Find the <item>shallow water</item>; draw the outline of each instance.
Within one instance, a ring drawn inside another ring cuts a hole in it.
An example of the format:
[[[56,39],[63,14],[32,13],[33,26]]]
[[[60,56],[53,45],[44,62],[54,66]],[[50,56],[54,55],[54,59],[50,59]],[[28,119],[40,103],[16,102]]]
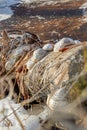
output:
[[[13,5],[17,4],[21,2],[20,0],[0,0],[0,21],[10,18],[13,14],[13,12],[10,7],[12,5]]]

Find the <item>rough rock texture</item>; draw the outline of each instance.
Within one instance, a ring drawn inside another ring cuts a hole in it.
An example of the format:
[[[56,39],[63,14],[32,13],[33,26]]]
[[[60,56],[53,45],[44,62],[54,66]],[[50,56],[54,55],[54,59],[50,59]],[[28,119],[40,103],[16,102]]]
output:
[[[57,52],[61,49],[65,47],[70,45],[75,44],[73,39],[66,37],[67,38],[63,38],[55,44],[54,48],[54,52]]]
[[[27,52],[30,51],[30,46],[29,45],[25,46],[22,45],[22,46],[15,48],[17,49],[12,50],[11,55],[10,53],[9,58],[5,65],[6,70],[10,70],[17,61],[18,59],[19,61],[19,59],[21,56],[21,54],[22,56],[25,51]]]
[[[76,45],[72,47],[68,50],[62,53],[63,52],[55,53],[57,52],[52,52],[49,54],[44,58],[33,66],[33,67],[27,74],[24,78],[24,81],[25,85],[29,90],[31,94],[32,94],[36,93],[39,89],[44,87],[45,86],[48,91],[44,91],[48,93],[49,90],[54,90],[56,87],[56,89],[62,87],[67,86],[67,91],[69,88],[75,80],[77,76],[81,73],[84,68],[84,61],[85,63],[84,56],[84,50],[87,50],[87,43],[81,43],[80,45]],[[43,93],[45,93],[44,92],[40,92]]]

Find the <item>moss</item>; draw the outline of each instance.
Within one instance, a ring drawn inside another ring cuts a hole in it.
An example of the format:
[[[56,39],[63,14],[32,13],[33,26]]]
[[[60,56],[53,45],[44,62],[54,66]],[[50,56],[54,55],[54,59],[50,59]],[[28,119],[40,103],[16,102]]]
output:
[[[83,69],[82,69],[82,72],[84,70],[84,72],[83,75],[80,76],[77,82],[76,82],[68,94],[67,97],[69,102],[71,102],[74,100],[79,96],[86,87],[87,87],[87,47],[84,48],[83,51],[81,52],[83,56],[83,59],[84,59],[83,61],[84,61],[83,67],[82,67]],[[77,66],[77,69],[76,66],[72,68],[74,68],[78,70],[79,66]],[[77,62],[79,58],[77,58]],[[72,66],[71,67],[72,67]],[[81,68],[80,68],[81,69]],[[72,71],[73,72],[73,71]],[[78,71],[79,72],[79,71]],[[80,71],[81,72],[81,71]]]
[[[87,74],[85,75],[86,74],[82,75],[74,85],[68,94],[68,97],[67,95],[69,102],[70,102],[76,99],[86,87],[87,85]]]
[[[84,63],[84,68],[87,73],[87,47],[86,48],[85,47],[83,51]]]

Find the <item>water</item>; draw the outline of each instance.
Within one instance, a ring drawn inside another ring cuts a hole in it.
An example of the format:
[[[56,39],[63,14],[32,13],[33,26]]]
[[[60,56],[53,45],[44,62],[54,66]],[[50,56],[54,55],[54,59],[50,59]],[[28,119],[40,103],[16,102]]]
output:
[[[11,6],[15,4],[22,3],[29,4],[27,5],[32,4],[37,4],[39,6],[48,5],[52,4],[53,5],[59,2],[67,2],[72,0],[0,0],[0,21],[10,18],[13,14],[13,11],[11,10]]]
[[[10,7],[10,6],[21,2],[20,0],[0,0],[0,21],[10,18],[12,16],[13,12]]]
[[[33,2],[40,2],[40,0],[0,0],[0,21],[10,18],[13,14],[13,11],[11,10],[11,6],[15,4],[22,3],[28,3],[29,4]],[[43,1],[44,0],[42,0],[42,1]]]

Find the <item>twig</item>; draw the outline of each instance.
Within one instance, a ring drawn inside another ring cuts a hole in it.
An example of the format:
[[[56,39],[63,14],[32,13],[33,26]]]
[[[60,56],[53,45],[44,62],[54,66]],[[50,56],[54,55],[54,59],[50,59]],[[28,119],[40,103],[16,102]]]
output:
[[[18,62],[15,63],[15,64],[9,71],[5,76],[6,77],[14,70],[16,66],[18,66],[25,56],[27,52],[25,52],[21,58],[20,58]]]
[[[33,97],[30,98],[30,99],[28,99],[20,103],[19,105],[21,105],[16,110],[14,110],[15,112],[20,109],[23,105],[26,105],[27,103],[30,103],[36,99],[38,99],[37,95],[38,96],[39,93],[41,93],[42,90],[44,90],[47,87],[47,85],[40,89],[37,93],[33,95]],[[13,114],[13,112],[8,115],[8,117]],[[1,123],[3,120],[5,120],[5,118],[2,119],[2,120],[0,120]],[[37,97],[37,98],[36,97]]]

